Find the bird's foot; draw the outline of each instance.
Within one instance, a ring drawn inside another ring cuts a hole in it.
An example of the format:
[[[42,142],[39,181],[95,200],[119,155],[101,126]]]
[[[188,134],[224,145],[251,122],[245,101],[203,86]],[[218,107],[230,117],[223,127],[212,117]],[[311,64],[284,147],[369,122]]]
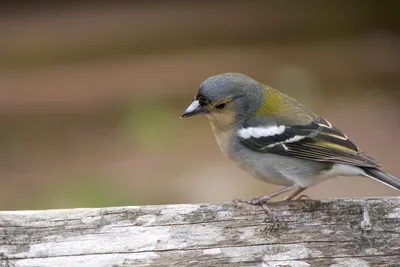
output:
[[[295,200],[300,200],[305,199],[310,200],[312,199],[308,196],[304,194],[302,195],[301,195]]]
[[[275,228],[277,221],[275,214],[272,212],[268,206],[267,201],[272,197],[266,196],[263,197],[250,199],[250,200],[235,199],[232,201],[237,207],[238,203],[244,203],[252,205],[260,205],[268,216],[272,218],[273,224],[272,228]]]
[[[262,197],[250,199],[251,200],[234,199],[232,202],[236,204],[239,203],[245,203],[253,205],[261,205],[271,199],[271,197],[267,195]]]
[[[275,214],[271,211],[266,202],[262,203],[261,205],[266,214],[271,218],[272,222],[272,228],[274,229],[277,225],[277,219]]]
[[[260,198],[256,198],[249,200],[245,200],[237,199],[233,200],[233,203],[237,206],[238,203],[245,203],[253,205],[261,205],[264,211],[272,218],[273,222],[273,228],[275,228],[276,224],[276,217],[274,213],[270,210],[267,204],[267,201],[288,191],[295,190],[296,190],[294,194],[290,195],[291,199],[297,195],[306,189],[307,188],[300,188],[298,185],[294,184],[289,186],[288,186],[277,191],[261,197]]]
[[[282,202],[283,201],[294,201],[301,200],[305,199],[310,200],[312,199],[308,196],[304,194],[296,198],[288,196],[288,197],[283,198]]]

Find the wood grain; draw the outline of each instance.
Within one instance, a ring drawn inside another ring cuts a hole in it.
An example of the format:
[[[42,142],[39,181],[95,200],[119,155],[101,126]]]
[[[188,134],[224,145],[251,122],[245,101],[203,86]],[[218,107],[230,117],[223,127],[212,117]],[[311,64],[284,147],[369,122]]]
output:
[[[278,219],[276,224],[257,206],[241,205],[237,207],[232,204],[194,204],[86,209],[31,211],[0,211],[0,266],[59,266],[94,266],[98,267],[143,266],[288,266],[296,267],[311,266],[400,266],[400,197],[384,198],[337,199],[320,201],[313,200],[271,203],[270,207]]]

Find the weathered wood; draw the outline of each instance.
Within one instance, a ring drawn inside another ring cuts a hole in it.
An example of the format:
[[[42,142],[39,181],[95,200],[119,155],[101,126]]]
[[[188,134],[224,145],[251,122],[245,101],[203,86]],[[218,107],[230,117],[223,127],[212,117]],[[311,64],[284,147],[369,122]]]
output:
[[[66,266],[70,267],[89,266],[93,267],[112,266],[269,266],[330,266],[334,267],[349,266],[400,266],[400,197],[393,198],[349,199],[339,199],[320,201],[304,201],[272,203],[270,207],[277,217],[276,228],[261,208],[247,205],[236,207],[232,204],[206,204],[153,206],[35,211],[0,211],[0,266]]]

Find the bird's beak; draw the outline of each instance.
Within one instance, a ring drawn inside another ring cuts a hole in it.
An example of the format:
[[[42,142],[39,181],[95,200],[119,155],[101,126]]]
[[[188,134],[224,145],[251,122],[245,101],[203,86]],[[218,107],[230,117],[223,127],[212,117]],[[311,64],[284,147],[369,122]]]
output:
[[[206,113],[206,111],[204,107],[200,105],[198,100],[194,100],[191,104],[185,111],[181,116],[180,118],[182,119],[183,118]]]

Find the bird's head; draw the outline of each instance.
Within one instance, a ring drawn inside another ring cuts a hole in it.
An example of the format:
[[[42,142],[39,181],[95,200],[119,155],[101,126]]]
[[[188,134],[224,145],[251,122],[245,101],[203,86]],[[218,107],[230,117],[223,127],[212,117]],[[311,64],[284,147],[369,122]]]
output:
[[[197,92],[194,100],[182,115],[181,118],[190,117],[190,116],[204,114],[210,121],[210,122],[219,128],[228,128],[244,122],[253,116],[260,108],[264,98],[265,90],[264,85],[243,74],[235,73],[227,73],[214,76],[209,78],[203,82]]]

